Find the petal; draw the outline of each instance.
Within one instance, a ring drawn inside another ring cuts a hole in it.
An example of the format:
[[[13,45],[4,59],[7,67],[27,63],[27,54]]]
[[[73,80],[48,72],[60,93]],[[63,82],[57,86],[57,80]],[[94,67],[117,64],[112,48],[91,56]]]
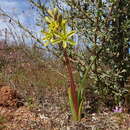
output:
[[[77,31],[72,31],[68,33],[67,36],[68,37],[69,37],[73,36],[76,32]]]
[[[46,16],[45,18],[46,22],[50,23],[49,24],[53,22],[53,19],[49,17]]]
[[[46,37],[42,39],[43,41],[48,40],[48,38]]]
[[[72,45],[74,45],[72,46],[76,45],[76,42],[75,42],[71,39],[66,40]]]
[[[59,39],[55,39],[57,40],[52,40],[51,43],[53,44],[57,44],[61,42],[63,42]]]
[[[67,22],[67,20],[63,19],[62,21],[62,25],[65,25]]]
[[[57,14],[58,12],[58,8],[54,8],[53,11],[54,14]]]
[[[43,31],[41,32],[45,35],[48,35],[50,33],[48,32]]]
[[[60,14],[58,14],[57,19],[58,23],[61,24],[62,20],[62,15]]]
[[[45,43],[44,44],[45,47],[49,45],[49,42],[47,42]]]
[[[62,38],[62,34],[60,33],[54,33],[56,37],[61,38]]]
[[[58,9],[57,8],[53,8],[55,9],[51,12],[53,12],[53,16],[56,17],[57,17],[58,13]]]
[[[63,48],[66,48],[67,46],[66,42],[63,42]]]
[[[49,9],[48,11],[47,9],[48,14],[52,17],[54,16],[53,13],[53,11]]]

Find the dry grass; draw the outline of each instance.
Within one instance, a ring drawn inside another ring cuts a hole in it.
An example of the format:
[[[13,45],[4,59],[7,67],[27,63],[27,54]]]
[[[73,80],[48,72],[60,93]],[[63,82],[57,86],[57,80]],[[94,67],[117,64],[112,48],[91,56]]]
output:
[[[39,61],[36,57],[41,59],[41,52],[36,52],[35,57],[32,57],[32,52],[31,48],[27,49],[30,55],[29,56],[21,50],[16,49],[12,49],[4,54],[7,58],[11,52],[16,55],[18,52],[18,56],[14,57],[9,57],[5,63],[1,68],[0,79],[1,84],[5,83],[7,85],[1,85],[0,94],[0,106],[1,104],[0,111],[0,127],[5,127],[4,130],[45,130],[94,130],[92,129],[99,130],[127,130],[130,126],[130,115],[125,113],[114,113],[110,112],[97,114],[86,114],[84,118],[79,122],[72,122],[70,117],[71,117],[69,106],[67,98],[67,80],[60,74],[65,74],[65,69],[63,65],[57,60],[52,60],[44,59]],[[18,105],[18,102],[21,102],[21,98],[24,106]],[[76,73],[75,80],[79,78]],[[22,58],[20,57],[22,52]]]

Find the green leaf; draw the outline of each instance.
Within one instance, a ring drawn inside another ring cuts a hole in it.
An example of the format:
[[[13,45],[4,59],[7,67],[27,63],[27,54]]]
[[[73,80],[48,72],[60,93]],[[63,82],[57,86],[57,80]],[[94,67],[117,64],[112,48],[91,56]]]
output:
[[[68,88],[68,90],[69,102],[72,115],[73,120],[77,120],[78,118],[74,108],[74,106],[71,93],[71,88]]]
[[[86,81],[89,77],[88,73],[90,72],[92,66],[97,58],[97,56],[93,56],[91,60],[92,60],[91,63],[86,70],[82,80],[81,81],[80,86],[83,87]]]
[[[83,97],[83,92],[84,88],[83,87],[79,87],[78,90],[78,103],[80,104],[81,101]]]
[[[114,0],[110,0],[110,2],[114,3],[116,1]]]
[[[82,99],[79,105],[78,116],[78,120],[80,120],[81,116],[81,114],[83,106],[83,99]]]

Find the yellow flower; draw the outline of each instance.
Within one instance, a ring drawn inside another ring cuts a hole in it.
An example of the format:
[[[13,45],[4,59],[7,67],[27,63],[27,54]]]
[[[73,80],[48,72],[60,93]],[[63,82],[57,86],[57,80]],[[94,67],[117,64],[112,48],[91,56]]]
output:
[[[53,33],[47,32],[41,32],[46,36],[41,40],[46,41],[44,44],[44,46],[46,46],[51,43],[51,42],[53,38]]]
[[[66,32],[66,29],[65,32],[61,33],[55,33],[56,37],[56,39],[52,40],[52,44],[62,43],[63,44],[63,48],[66,48],[67,47],[67,43],[71,44],[72,45],[76,45],[76,44],[70,37],[74,35],[76,32],[74,31]]]
[[[75,45],[76,43],[70,38],[77,32],[73,31],[67,32],[66,29],[67,31],[66,23],[67,25],[67,20],[63,19],[61,14],[59,13],[57,9],[52,10],[54,11],[49,10],[48,12],[49,16],[45,17],[45,19],[48,25],[48,30],[50,31],[46,32],[44,32],[42,33],[46,36],[43,38],[43,42],[44,40],[45,42],[44,46],[46,46],[51,43],[54,45],[54,44],[61,43],[64,49],[65,48],[67,47],[67,44]]]

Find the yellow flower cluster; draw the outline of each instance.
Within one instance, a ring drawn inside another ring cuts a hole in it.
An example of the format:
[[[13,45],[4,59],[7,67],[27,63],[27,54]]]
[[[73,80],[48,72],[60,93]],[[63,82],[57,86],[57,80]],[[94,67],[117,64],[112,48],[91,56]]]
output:
[[[68,32],[67,29],[67,20],[63,19],[61,14],[57,11],[59,10],[55,8],[55,9],[51,11],[52,10],[48,10],[48,15],[50,16],[46,16],[45,19],[48,25],[48,31],[46,32],[42,31],[42,33],[46,36],[43,39],[44,42],[45,40],[44,46],[46,46],[51,43],[52,44],[54,45],[60,43],[58,44],[62,44],[63,48],[66,48],[67,46],[67,44],[75,45],[76,43],[70,38],[77,32],[73,31]]]

